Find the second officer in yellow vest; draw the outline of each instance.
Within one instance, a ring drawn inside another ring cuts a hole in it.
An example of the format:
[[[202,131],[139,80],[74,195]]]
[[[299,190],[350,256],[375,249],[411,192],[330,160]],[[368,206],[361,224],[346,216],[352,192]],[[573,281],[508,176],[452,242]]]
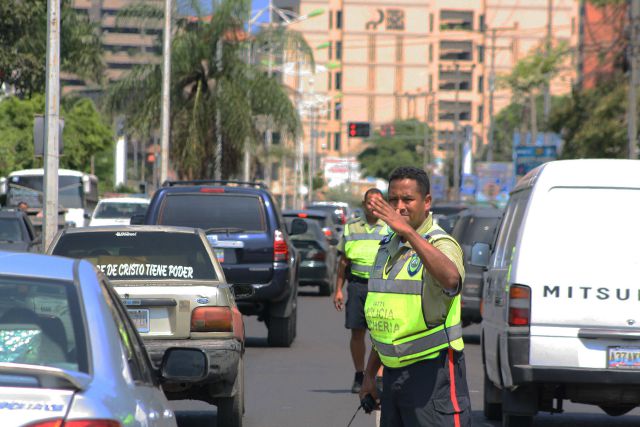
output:
[[[371,188],[365,192],[363,203],[363,216],[350,221],[346,226],[338,250],[341,254],[336,281],[336,292],[334,296],[334,305],[338,311],[342,311],[344,298],[342,291],[346,279],[348,283],[348,299],[346,305],[345,327],[351,330],[350,350],[355,370],[355,375],[351,390],[354,394],[359,392],[362,384],[366,350],[365,337],[367,327],[364,314],[364,305],[367,295],[367,282],[381,241],[388,233],[386,224],[372,215],[366,205],[370,198],[374,195],[383,195],[377,188]]]
[[[428,176],[423,170],[411,166],[395,169],[389,179],[388,203],[381,197],[374,197],[369,204],[370,210],[391,228],[392,233],[381,242],[368,285],[368,294],[365,306],[365,314],[374,349],[370,355],[361,392],[361,398],[370,393],[376,399],[375,374],[382,363],[384,369],[381,402],[381,427],[451,426],[456,427],[471,425],[469,392],[467,387],[460,316],[460,295],[464,273],[462,251],[457,242],[433,222],[430,212],[431,200]]]

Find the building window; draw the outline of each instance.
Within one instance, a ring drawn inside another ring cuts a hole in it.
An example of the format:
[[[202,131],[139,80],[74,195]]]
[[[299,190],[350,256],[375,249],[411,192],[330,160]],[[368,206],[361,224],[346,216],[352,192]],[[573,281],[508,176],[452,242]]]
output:
[[[341,133],[339,132],[335,132],[334,135],[334,151],[338,151],[339,152],[341,148]]]
[[[334,116],[335,120],[341,120],[341,112],[342,106],[341,102],[336,102],[334,108]]]
[[[453,91],[457,90],[464,91],[470,91],[472,84],[472,76],[471,72],[460,72],[448,71],[440,70],[439,75],[439,90],[446,91]]]
[[[331,120],[331,113],[332,109],[331,105],[331,101],[330,100],[327,104],[326,114],[326,118],[327,120]]]
[[[336,59],[341,60],[342,58],[342,41],[336,41],[335,55]]]
[[[477,45],[478,57],[478,62],[480,63],[484,63],[484,54],[485,50],[483,45],[479,45],[478,47]]]
[[[472,60],[473,46],[472,41],[441,40],[440,43],[440,60],[457,60],[470,61]]]
[[[445,10],[440,10],[440,31],[469,31],[473,30],[473,20],[474,16],[473,11]]]
[[[434,16],[435,15],[431,14],[429,16],[429,31],[432,32],[433,32],[434,28]]]
[[[342,73],[340,72],[336,72],[335,77],[335,89],[337,90],[341,90],[342,82]]]
[[[479,30],[481,31],[485,31],[485,15],[483,14],[482,13],[479,17]]]
[[[484,77],[485,76],[481,75],[479,76],[478,77],[478,93],[483,93],[484,91]]]
[[[432,92],[433,92],[433,75],[430,74],[428,79],[428,83],[429,91]]]
[[[438,118],[442,121],[454,121],[456,118],[456,114],[459,121],[467,121],[471,120],[471,115],[472,109],[471,102],[458,102],[458,103],[451,101],[439,101],[438,109],[439,111]]]
[[[329,59],[333,59],[333,43],[329,42],[328,49],[328,57]]]
[[[337,11],[336,12],[336,28],[338,29],[342,29],[342,12],[343,11],[339,10]]]
[[[479,105],[477,111],[478,109],[477,122],[479,123],[483,123],[484,117],[484,107],[483,105]]]
[[[433,62],[433,43],[429,44],[429,61],[430,63]]]
[[[327,80],[328,86],[328,90],[331,90],[332,88],[332,79],[330,74],[329,73]]]
[[[332,29],[333,27],[333,11],[330,11],[329,16],[329,29]]]

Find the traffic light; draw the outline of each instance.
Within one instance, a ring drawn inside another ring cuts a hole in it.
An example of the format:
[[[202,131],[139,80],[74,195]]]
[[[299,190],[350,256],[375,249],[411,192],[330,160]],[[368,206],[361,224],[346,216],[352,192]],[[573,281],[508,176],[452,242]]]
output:
[[[370,136],[370,122],[348,122],[348,133],[349,137],[365,137],[365,138]]]
[[[380,135],[383,137],[391,137],[395,136],[395,128],[394,124],[385,124],[380,127]]]

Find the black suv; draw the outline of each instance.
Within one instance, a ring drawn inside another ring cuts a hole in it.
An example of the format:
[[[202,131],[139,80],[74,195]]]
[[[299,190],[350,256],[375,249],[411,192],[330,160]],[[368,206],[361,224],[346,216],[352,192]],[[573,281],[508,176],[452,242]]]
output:
[[[42,248],[42,242],[39,236],[37,236],[30,220],[25,212],[15,209],[9,209],[5,210],[0,210],[0,250],[16,252],[41,252]]]
[[[241,293],[246,294],[249,286],[251,295],[238,301],[239,310],[246,315],[258,315],[268,328],[268,343],[272,346],[289,347],[296,336],[296,325],[299,257],[290,240],[289,234],[305,233],[307,226],[303,221],[293,221],[288,231],[277,204],[271,194],[262,184],[236,181],[195,180],[196,181],[167,181],[155,194],[151,201],[144,219],[145,224],[169,225],[194,227],[203,229],[222,266],[228,283],[233,284],[234,288],[243,288]],[[137,223],[136,219],[132,217],[132,223]]]

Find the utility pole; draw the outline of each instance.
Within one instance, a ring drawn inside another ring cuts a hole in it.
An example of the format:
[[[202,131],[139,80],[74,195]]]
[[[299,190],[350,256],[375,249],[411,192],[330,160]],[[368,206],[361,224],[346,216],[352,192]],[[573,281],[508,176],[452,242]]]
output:
[[[494,108],[495,77],[495,65],[496,43],[496,33],[497,29],[493,28],[491,31],[491,56],[489,82],[489,117],[490,119],[488,144],[487,159],[488,163],[493,161],[493,154],[495,131]]]
[[[45,121],[44,172],[44,209],[43,242],[45,248],[49,246],[57,231],[58,225],[58,183],[59,147],[59,116],[60,84],[59,76],[60,56],[60,0],[48,0],[47,18],[47,54],[46,72],[47,76],[46,87]]]
[[[628,108],[628,155],[629,159],[637,159],[638,155],[637,140],[638,131],[637,120],[637,98],[636,94],[638,82],[638,74],[639,70],[637,57],[638,55],[638,21],[640,18],[640,0],[630,0],[630,37],[628,50],[629,60],[631,66],[630,73]]]
[[[214,170],[214,180],[222,180],[221,166],[222,168],[222,133],[221,128],[222,124],[221,113],[221,105],[218,105],[221,97],[217,96],[215,121],[216,127],[215,163]],[[223,44],[222,35],[221,35],[216,44],[216,67],[219,74],[222,70]],[[221,80],[220,78],[216,84],[216,94],[219,95],[221,91],[220,87],[221,85]]]
[[[550,81],[547,79],[544,86],[544,96],[543,117],[545,129],[544,136],[544,145],[548,145],[548,133],[546,128],[548,123],[550,113],[551,105],[550,85]],[[545,53],[547,57],[550,55],[552,44],[553,30],[552,26],[553,22],[553,0],[548,0],[547,9],[547,30],[545,48]],[[533,107],[534,109],[536,105],[534,97]],[[532,144],[535,145],[536,141],[532,141]]]
[[[460,66],[456,62],[455,66],[456,84],[454,110],[454,136],[453,140],[454,148],[454,172],[453,180],[454,192],[453,190],[454,201],[459,201],[460,173],[460,144],[459,119],[459,102],[460,80]]]
[[[169,159],[170,119],[170,84],[171,62],[171,28],[172,0],[165,0],[164,23],[163,46],[163,65],[162,88],[162,102],[161,125],[162,129],[161,136],[161,157],[160,185],[168,179]]]

